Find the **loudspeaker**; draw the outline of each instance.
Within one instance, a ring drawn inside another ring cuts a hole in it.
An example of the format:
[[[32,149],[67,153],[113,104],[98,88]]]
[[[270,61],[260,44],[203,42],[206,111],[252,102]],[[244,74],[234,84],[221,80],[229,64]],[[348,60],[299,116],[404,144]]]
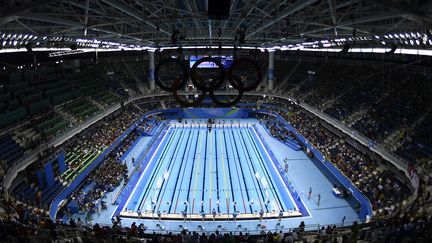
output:
[[[76,50],[77,48],[77,44],[71,44],[70,47],[71,50]]]
[[[230,10],[231,0],[208,0],[208,13],[209,19],[219,20],[224,19],[228,19],[230,12]]]

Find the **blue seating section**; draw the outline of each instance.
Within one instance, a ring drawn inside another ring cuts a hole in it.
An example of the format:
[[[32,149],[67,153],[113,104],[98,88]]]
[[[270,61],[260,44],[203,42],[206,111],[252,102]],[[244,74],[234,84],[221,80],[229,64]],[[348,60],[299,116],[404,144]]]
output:
[[[22,202],[29,203],[33,204],[33,200],[35,195],[36,195],[36,190],[31,185],[26,182],[23,183],[23,184],[16,187],[14,189],[12,192],[18,200]]]
[[[48,209],[52,201],[65,187],[60,181],[56,180],[54,184],[54,185],[43,190],[42,195],[41,202],[41,206]]]
[[[12,166],[13,162],[14,161],[23,155],[24,151],[24,149],[18,144],[8,135],[7,135],[0,138],[0,158],[1,160],[5,160],[7,162],[8,166]]]
[[[432,137],[429,135],[432,134],[432,128],[430,124],[432,123],[432,115],[430,112],[427,117],[418,125],[410,135],[404,134],[399,135],[406,141],[402,145],[396,152],[399,155],[405,158],[409,161],[412,162],[420,160],[425,160],[426,163],[432,156]],[[406,139],[407,136],[410,139]]]
[[[15,185],[11,192],[19,201],[28,203],[33,205],[35,202],[37,191],[39,191],[39,188],[32,187],[26,180],[23,180],[16,185]],[[65,187],[58,179],[52,186],[46,188],[41,191],[40,207],[42,208],[49,209],[50,203]]]
[[[300,151],[302,149],[298,142],[288,128],[278,120],[274,119],[265,119],[269,115],[258,113],[256,115],[258,119],[260,119],[265,118],[262,120],[261,121],[265,123],[265,128],[268,133],[272,136],[279,140],[286,145],[292,149],[296,151]]]

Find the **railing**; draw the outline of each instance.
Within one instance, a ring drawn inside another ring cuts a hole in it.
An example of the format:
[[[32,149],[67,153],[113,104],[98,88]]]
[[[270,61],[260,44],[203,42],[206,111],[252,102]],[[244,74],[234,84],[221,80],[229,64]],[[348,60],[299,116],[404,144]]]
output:
[[[403,171],[407,178],[411,181],[411,185],[414,190],[414,197],[417,197],[418,189],[418,181],[413,180],[409,174],[408,169],[408,162],[400,157],[389,151],[385,146],[374,141],[370,139],[358,132],[352,129],[342,125],[339,121],[306,104],[303,103],[299,105],[306,110],[330,124],[337,128],[356,141],[363,145],[367,147],[372,151],[381,156],[384,160],[388,161],[395,166],[399,170]]]
[[[337,119],[333,118],[314,108],[304,103],[299,105],[306,110],[326,121],[328,123],[334,126],[340,130],[354,139],[358,141],[363,145],[380,155],[387,160],[391,160],[397,163],[393,164],[399,169],[405,172],[408,164],[405,160],[398,156],[393,153],[389,152],[387,148],[383,145],[376,142],[363,135],[355,130],[342,125]]]
[[[8,197],[8,190],[11,185],[13,180],[17,175],[21,171],[36,160],[39,152],[48,147],[53,146],[55,147],[61,144],[65,141],[71,138],[85,129],[89,127],[103,118],[107,116],[121,107],[119,103],[117,103],[104,112],[100,113],[94,117],[88,119],[85,123],[66,131],[59,136],[50,141],[41,144],[36,148],[29,152],[23,157],[14,162],[13,166],[9,168],[6,174],[3,179],[3,183],[5,190],[5,196]],[[155,96],[165,96],[168,94],[162,94],[158,95],[149,95],[136,97],[126,102],[127,104],[138,99],[154,97]]]
[[[55,229],[48,229],[32,226],[23,226],[24,229],[31,229],[27,232],[39,232],[35,235],[25,235],[31,237],[36,242],[44,242],[53,241],[52,236],[52,230],[56,231],[56,239],[67,240],[73,241],[86,235],[86,240],[95,241],[101,240],[100,237],[107,239],[111,236],[109,235],[103,235],[99,236],[92,234],[93,230],[90,225],[86,225],[80,228],[76,227],[74,228],[64,225],[56,225]],[[240,233],[244,235],[247,233],[250,235],[250,238],[262,237],[260,232],[278,232],[281,230],[285,232],[296,230],[299,238],[308,238],[316,236],[318,238],[338,238],[351,232],[349,228],[338,228],[336,233],[329,235],[321,235],[320,230],[322,226],[326,227],[326,225],[305,225],[304,232],[300,232],[298,227],[288,228],[281,227],[277,228],[268,228],[260,229],[258,228],[246,230],[238,227],[231,230],[222,228],[223,227],[216,229],[222,234],[232,234],[239,237]],[[139,242],[147,240],[149,241],[158,234],[166,234],[171,233],[174,238],[176,234],[181,234],[181,229],[177,230],[170,230],[162,229],[163,226],[155,228],[147,228],[142,236],[135,235],[135,236],[129,234],[129,230],[125,227],[119,229],[115,228],[115,236],[122,236],[126,237],[128,235],[133,242]],[[208,230],[203,230],[202,232],[196,231],[200,234],[206,232],[206,237],[210,236],[210,233],[214,233],[214,231]],[[9,236],[12,240],[12,242],[18,242],[17,239],[24,240],[22,235],[16,238]],[[107,227],[111,228],[111,225],[99,224],[102,227]],[[336,224],[337,227],[341,226],[340,224]]]
[[[275,226],[269,227],[265,227],[268,221],[264,219],[256,222],[256,226],[252,228],[244,227],[238,227],[242,225],[242,222],[238,220],[231,220],[232,227],[225,228],[223,227],[216,227],[216,229],[207,229],[206,225],[215,225],[214,221],[206,221],[199,225],[203,226],[202,231],[187,228],[180,225],[177,230],[172,229],[168,229],[164,224],[164,220],[159,221],[155,216],[154,223],[150,226],[146,226],[146,232],[150,232],[158,234],[176,234],[181,233],[182,230],[185,229],[198,232],[200,234],[204,232],[207,234],[212,233],[216,230],[223,234],[227,233],[235,235],[243,234],[247,233],[251,235],[260,235],[264,231],[265,233],[269,232],[278,232],[282,230],[284,232],[291,232],[295,230],[299,231],[299,227],[285,227],[283,221]],[[364,225],[365,221],[346,221],[342,224],[341,221],[328,224],[305,224],[302,235],[313,235],[320,232],[322,227],[332,226],[336,226],[340,230],[345,228],[341,227],[346,227],[348,228],[356,222],[360,227],[366,227],[370,224],[365,224]],[[98,223],[100,226],[111,227],[112,225],[108,224],[104,224]],[[130,225],[121,225],[125,228]],[[189,220],[184,221],[189,223]]]
[[[13,180],[19,172],[25,168],[30,164],[36,160],[39,152],[44,149],[50,147],[55,147],[74,136],[78,133],[87,128],[93,124],[111,113],[119,108],[120,108],[120,104],[116,104],[104,112],[99,114],[92,118],[88,120],[83,124],[79,125],[76,127],[64,132],[58,137],[50,141],[43,143],[23,157],[18,160],[14,162],[13,166],[9,168],[3,180],[4,185],[5,189],[5,193],[8,193],[8,190]]]

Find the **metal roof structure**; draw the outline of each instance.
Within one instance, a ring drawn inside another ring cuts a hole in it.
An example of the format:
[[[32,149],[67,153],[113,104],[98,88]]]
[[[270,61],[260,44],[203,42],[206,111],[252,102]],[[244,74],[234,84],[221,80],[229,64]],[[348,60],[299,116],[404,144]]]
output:
[[[33,0],[3,0],[1,5],[0,26],[1,38],[0,46],[29,44],[35,45],[54,44],[67,46],[79,39],[96,39],[108,45],[118,43],[129,45],[155,47],[187,45],[244,45],[262,47],[293,44],[318,40],[381,35],[392,33],[421,33],[432,40],[432,1],[404,0],[275,0],[234,0],[228,1],[230,5],[228,19],[209,19],[208,10],[209,0]],[[38,36],[37,38],[17,39],[16,35]]]

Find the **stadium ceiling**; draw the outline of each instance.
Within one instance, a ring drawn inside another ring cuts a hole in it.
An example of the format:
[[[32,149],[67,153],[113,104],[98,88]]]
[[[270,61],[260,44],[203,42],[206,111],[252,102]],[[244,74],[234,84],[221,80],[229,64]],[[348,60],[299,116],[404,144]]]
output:
[[[227,1],[230,9],[228,18],[219,19],[209,18],[208,12],[209,0],[39,0],[3,0],[0,10],[0,32],[5,35],[2,41],[7,44],[7,34],[24,34],[46,38],[34,40],[32,44],[46,44],[56,38],[57,44],[67,46],[76,39],[96,39],[101,41],[153,47],[199,45],[244,45],[261,47],[293,44],[309,41],[328,39],[346,38],[360,35],[365,36],[382,35],[390,33],[406,33],[419,32],[426,33],[431,39],[432,13],[432,1],[404,0],[240,0]]]

